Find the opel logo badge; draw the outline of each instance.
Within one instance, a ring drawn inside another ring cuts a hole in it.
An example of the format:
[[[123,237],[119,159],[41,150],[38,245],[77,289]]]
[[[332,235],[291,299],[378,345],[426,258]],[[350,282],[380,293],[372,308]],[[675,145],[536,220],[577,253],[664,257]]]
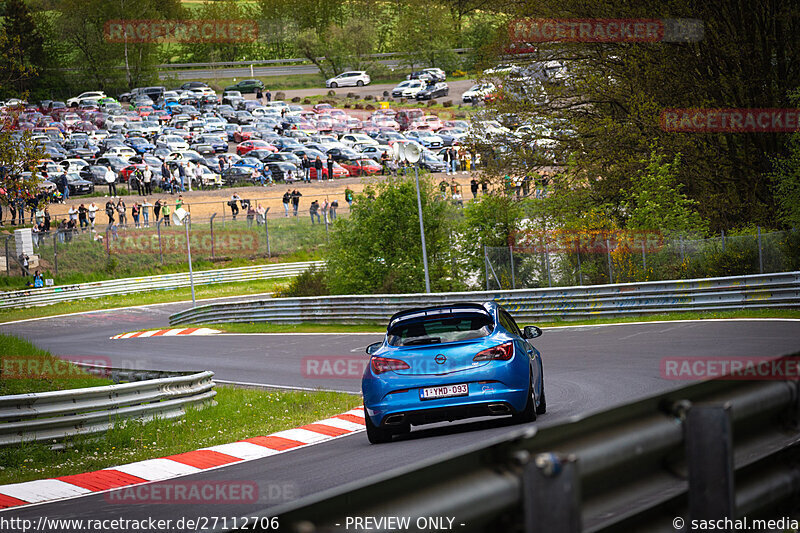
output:
[[[439,364],[443,364],[446,362],[446,358],[444,354],[437,354],[435,357],[435,361]]]

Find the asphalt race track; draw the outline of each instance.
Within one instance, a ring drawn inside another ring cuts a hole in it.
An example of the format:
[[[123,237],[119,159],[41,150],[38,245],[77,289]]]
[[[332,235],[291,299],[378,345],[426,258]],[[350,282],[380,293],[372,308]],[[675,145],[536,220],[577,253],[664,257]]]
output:
[[[660,364],[663,357],[694,357],[775,356],[800,351],[800,320],[731,320],[634,324],[545,329],[543,337],[534,342],[544,358],[548,411],[537,423],[544,425],[687,385],[687,381],[667,380],[660,377]],[[189,306],[183,303],[132,309],[113,310],[0,325],[0,332],[20,335],[60,356],[108,356],[113,366],[178,370],[213,370],[219,380],[359,392],[360,380],[354,377],[314,376],[304,370],[304,358],[312,356],[341,356],[367,359],[363,347],[382,338],[380,334],[216,335],[109,340],[113,334],[168,325],[168,315]],[[3,511],[0,517],[48,518],[170,518],[209,516],[242,516],[375,474],[497,438],[520,429],[502,419],[484,419],[479,421],[415,428],[410,435],[392,443],[372,447],[363,432],[267,458],[196,474],[181,480],[254,481],[259,485],[260,502],[246,505],[147,505],[110,502],[106,493]]]

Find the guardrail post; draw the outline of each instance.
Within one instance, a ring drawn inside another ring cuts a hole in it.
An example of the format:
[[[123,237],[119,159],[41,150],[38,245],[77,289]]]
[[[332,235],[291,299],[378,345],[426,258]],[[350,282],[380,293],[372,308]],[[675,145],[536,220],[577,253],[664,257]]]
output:
[[[708,520],[733,518],[735,509],[733,466],[733,443],[730,404],[720,405],[694,405],[689,409],[685,424],[685,448],[689,485],[688,496],[690,520]]]
[[[522,476],[523,502],[525,533],[547,533],[555,531],[562,533],[579,533],[582,529],[580,502],[580,479],[578,471],[577,458],[573,455],[561,456],[551,453],[538,454],[537,456],[525,466]]]
[[[757,226],[758,246],[759,268],[759,273],[763,275],[763,263],[762,246],[762,242],[760,226]]]

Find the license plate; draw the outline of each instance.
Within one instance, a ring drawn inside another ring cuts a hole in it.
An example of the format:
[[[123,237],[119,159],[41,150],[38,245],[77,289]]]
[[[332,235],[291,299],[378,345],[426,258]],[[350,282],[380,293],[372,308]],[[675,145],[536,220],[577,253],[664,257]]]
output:
[[[454,384],[452,385],[441,386],[435,387],[431,387],[420,389],[420,399],[423,400],[433,399],[449,397],[466,396],[468,395],[468,384]]]

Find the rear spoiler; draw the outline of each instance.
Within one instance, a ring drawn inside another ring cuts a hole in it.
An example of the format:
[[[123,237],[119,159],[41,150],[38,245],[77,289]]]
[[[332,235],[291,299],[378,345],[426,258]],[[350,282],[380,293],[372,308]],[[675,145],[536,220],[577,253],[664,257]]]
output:
[[[445,306],[439,306],[423,308],[413,308],[396,313],[390,318],[387,330],[400,321],[412,318],[424,317],[438,315],[454,314],[460,312],[473,312],[478,311],[491,316],[491,314],[484,304],[476,303],[459,303]]]

